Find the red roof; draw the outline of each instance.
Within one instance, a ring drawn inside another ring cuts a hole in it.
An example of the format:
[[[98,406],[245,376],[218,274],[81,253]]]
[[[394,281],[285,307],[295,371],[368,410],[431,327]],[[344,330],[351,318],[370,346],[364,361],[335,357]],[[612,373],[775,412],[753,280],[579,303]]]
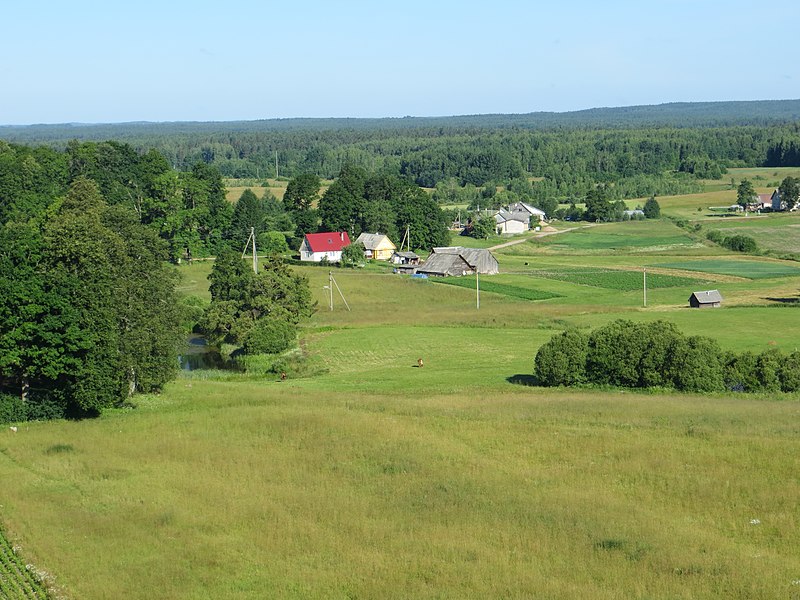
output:
[[[339,251],[350,244],[350,240],[347,232],[328,232],[322,233],[305,234],[305,238],[308,246],[312,252],[322,252]]]

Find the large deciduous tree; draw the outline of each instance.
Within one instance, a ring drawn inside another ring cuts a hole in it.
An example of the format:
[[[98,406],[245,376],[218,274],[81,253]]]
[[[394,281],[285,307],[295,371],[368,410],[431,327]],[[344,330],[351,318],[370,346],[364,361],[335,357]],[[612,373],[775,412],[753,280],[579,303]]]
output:
[[[28,417],[98,414],[102,409],[120,403],[136,390],[152,391],[161,387],[176,370],[176,351],[180,336],[174,276],[165,264],[166,252],[156,234],[139,223],[133,210],[107,206],[94,180],[78,177],[63,200],[57,201],[43,224],[7,225],[3,230],[0,311],[0,387],[17,390]]]
[[[744,208],[753,202],[756,197],[756,193],[752,184],[748,179],[743,179],[737,188],[737,203]]]
[[[306,277],[295,273],[277,256],[271,257],[256,275],[236,251],[226,250],[219,254],[210,275],[212,300],[200,323],[201,328],[209,339],[216,343],[229,343],[241,345],[246,352],[261,352],[266,346],[266,340],[288,339],[285,325],[278,327],[275,323],[288,324],[292,330],[291,340],[296,334],[296,326],[303,319],[311,315],[315,307]]]
[[[779,192],[781,197],[781,201],[785,204],[787,210],[792,210],[800,199],[800,179],[788,175],[781,183],[779,187]]]

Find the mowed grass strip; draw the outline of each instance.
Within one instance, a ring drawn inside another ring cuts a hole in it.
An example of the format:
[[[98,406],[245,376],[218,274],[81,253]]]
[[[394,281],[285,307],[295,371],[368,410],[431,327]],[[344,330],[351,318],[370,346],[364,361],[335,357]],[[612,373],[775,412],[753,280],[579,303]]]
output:
[[[776,261],[743,260],[727,259],[712,259],[710,260],[696,260],[655,264],[651,266],[666,268],[722,274],[752,279],[765,279],[785,277],[800,276],[800,268],[788,263]]]
[[[558,269],[535,270],[530,273],[533,277],[539,277],[613,290],[626,291],[631,291],[643,288],[644,277],[642,271],[604,269],[594,268],[560,268]],[[703,280],[678,276],[654,273],[647,273],[647,287],[654,288],[692,287],[705,282]]]
[[[560,297],[562,295],[552,292],[546,291],[496,282],[484,277],[479,283],[480,291],[499,294],[501,295],[533,301],[544,300]],[[466,288],[475,289],[477,285],[474,277],[467,277],[432,279],[433,283],[451,285]]]

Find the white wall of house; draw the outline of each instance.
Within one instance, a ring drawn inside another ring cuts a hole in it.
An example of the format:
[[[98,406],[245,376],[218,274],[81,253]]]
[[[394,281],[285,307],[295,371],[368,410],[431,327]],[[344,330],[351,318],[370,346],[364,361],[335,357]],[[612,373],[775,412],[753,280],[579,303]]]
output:
[[[497,227],[498,232],[502,234],[514,234],[523,233],[528,230],[528,225],[520,221],[513,220],[509,220],[498,224]]]
[[[321,262],[326,256],[329,262],[341,262],[341,250],[337,251],[319,252],[311,252],[305,241],[301,244],[300,251],[300,257],[301,261],[312,262]]]

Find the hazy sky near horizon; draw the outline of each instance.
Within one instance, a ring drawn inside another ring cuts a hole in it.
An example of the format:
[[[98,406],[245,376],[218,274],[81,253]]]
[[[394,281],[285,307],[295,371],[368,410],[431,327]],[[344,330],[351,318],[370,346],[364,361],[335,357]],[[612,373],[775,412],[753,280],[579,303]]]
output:
[[[0,124],[151,121],[219,121],[303,117],[391,117],[565,111],[604,106],[622,106],[671,102],[800,98],[797,33],[800,22],[800,4],[797,0],[729,1],[694,0],[630,1],[532,1],[410,0],[395,2],[285,0],[281,2],[242,0],[210,3],[203,0],[140,0],[136,2],[31,0],[4,5],[0,27]]]

